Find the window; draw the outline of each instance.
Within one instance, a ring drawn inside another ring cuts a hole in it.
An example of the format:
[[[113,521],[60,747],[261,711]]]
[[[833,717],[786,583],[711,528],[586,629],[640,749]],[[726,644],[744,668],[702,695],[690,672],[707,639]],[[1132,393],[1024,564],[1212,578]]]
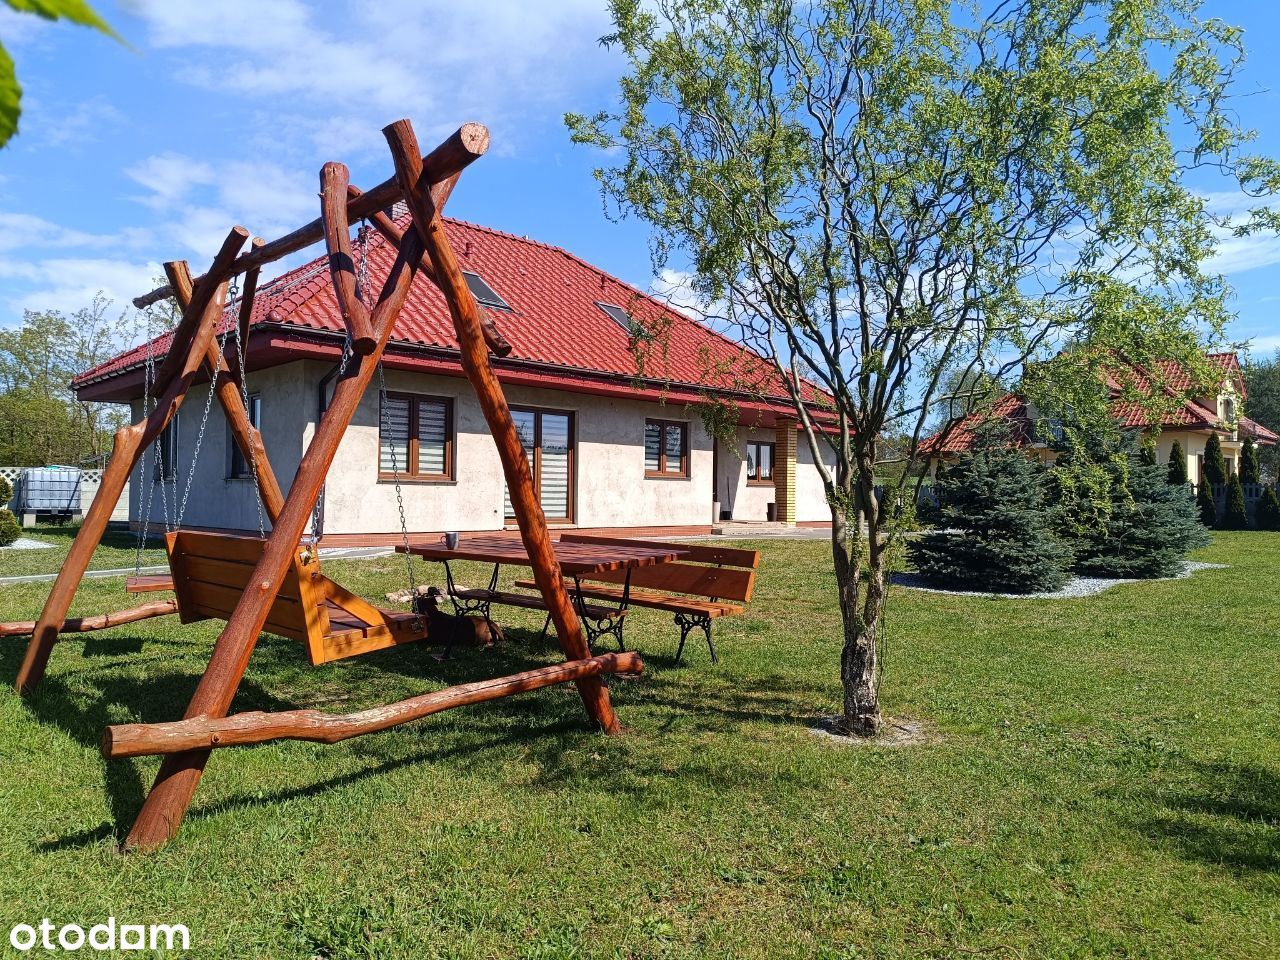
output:
[[[746,447],[747,463],[747,479],[749,484],[769,485],[773,484],[773,472],[775,445],[770,443],[752,441],[747,443]]]
[[[645,424],[645,473],[647,477],[662,478],[687,478],[689,474],[688,423],[646,419]]]
[[[512,311],[511,306],[481,277],[477,273],[463,271],[464,277],[470,291],[478,303],[484,306],[505,311]]]
[[[597,301],[596,304],[604,313],[633,338],[651,338],[649,331],[622,308],[616,305]]]
[[[159,436],[154,469],[154,482],[174,481],[177,477],[178,437],[178,418],[176,414]]]
[[[534,482],[534,491],[548,521],[571,521],[573,517],[574,487],[574,420],[573,413],[513,408],[511,414],[526,454]],[[515,517],[508,490],[505,495],[504,516],[509,519]]]
[[[232,479],[244,479],[252,477],[251,465],[247,463],[228,426],[228,447],[230,452],[228,470],[228,477]],[[249,395],[247,410],[249,422],[256,429],[260,429],[261,398],[259,394]]]
[[[398,474],[401,479],[425,481],[448,481],[454,479],[453,403],[451,399],[389,392],[384,399],[381,410],[378,474],[381,480],[395,479]]]

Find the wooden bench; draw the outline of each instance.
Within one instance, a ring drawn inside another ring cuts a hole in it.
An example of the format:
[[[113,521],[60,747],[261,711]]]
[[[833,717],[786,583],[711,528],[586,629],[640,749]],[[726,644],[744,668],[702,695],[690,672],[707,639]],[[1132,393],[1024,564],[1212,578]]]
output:
[[[426,638],[426,620],[417,614],[379,609],[322,574],[318,558],[307,550],[297,550],[284,583],[268,613],[265,630],[305,644],[310,662],[315,665]],[[179,617],[184,624],[207,619],[228,619],[238,604],[266,543],[259,538],[183,530],[167,534],[166,543]]]
[[[628,605],[671,612],[682,632],[676,658],[680,661],[690,631],[701,628],[704,632],[712,662],[718,662],[711,631],[712,622],[722,617],[740,615],[751,598],[760,552],[746,549],[700,546],[681,543],[680,548],[686,554],[674,562],[633,569],[627,590],[627,570],[602,572],[579,578],[580,596],[622,602],[625,592]],[[670,545],[650,541],[621,539],[566,532],[560,538],[561,542],[611,544],[661,548]],[[532,581],[517,581],[517,587],[533,586]]]

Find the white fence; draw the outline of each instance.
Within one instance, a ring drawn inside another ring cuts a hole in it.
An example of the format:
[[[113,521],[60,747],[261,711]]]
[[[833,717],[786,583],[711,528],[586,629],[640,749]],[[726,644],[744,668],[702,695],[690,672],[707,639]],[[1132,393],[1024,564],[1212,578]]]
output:
[[[103,471],[96,469],[86,469],[81,471],[81,512],[87,511],[98,493]],[[8,480],[14,489],[14,499],[8,503],[0,505],[16,511],[19,482],[26,467],[0,466],[0,476]],[[111,516],[112,521],[129,521],[129,487],[127,483]]]

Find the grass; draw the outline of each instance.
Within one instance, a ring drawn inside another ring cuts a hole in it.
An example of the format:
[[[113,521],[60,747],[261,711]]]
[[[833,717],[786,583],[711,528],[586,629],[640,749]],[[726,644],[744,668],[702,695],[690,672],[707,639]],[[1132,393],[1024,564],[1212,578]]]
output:
[[[191,928],[195,956],[299,958],[392,957],[1275,957],[1280,950],[1279,618],[1280,534],[1221,534],[1197,558],[1231,564],[1185,580],[1121,586],[1093,598],[1042,602],[893,592],[883,697],[890,713],[927,721],[933,741],[905,749],[835,747],[807,732],[813,717],[837,707],[837,618],[823,543],[769,541],[750,615],[719,624],[720,666],[694,646],[687,666],[673,665],[674,627],[656,613],[638,613],[627,629],[651,666],[645,678],[612,685],[628,735],[607,739],[587,731],[573,687],[545,690],[332,746],[284,743],[215,753],[179,839],[154,856],[119,856],[114,850],[156,772],[154,760],[103,763],[95,746],[104,723],[177,718],[202,670],[217,626],[154,621],[59,644],[43,687],[28,703],[0,689],[0,934],[17,922],[182,922]],[[537,645],[537,614],[506,610],[515,643],[439,665],[412,647],[312,671],[293,642],[263,638],[235,710],[312,705],[344,711],[438,686],[554,661],[554,650]],[[403,583],[398,559],[327,563],[326,570],[371,597]],[[41,584],[0,589],[3,618],[33,617],[44,595]],[[87,613],[123,605],[120,581],[86,583],[79,610]],[[0,682],[12,683],[22,645],[0,645]]]
[[[20,576],[53,573],[58,571],[79,528],[79,523],[56,524],[44,522],[31,529],[22,529],[21,538],[38,540],[51,545],[51,549],[22,549],[0,548],[0,577]],[[137,535],[127,530],[113,528],[108,530],[92,559],[90,569],[97,570],[120,569],[133,570],[137,557]],[[141,566],[165,566],[167,561],[161,540],[153,537],[142,555]],[[6,599],[0,594],[0,614]]]

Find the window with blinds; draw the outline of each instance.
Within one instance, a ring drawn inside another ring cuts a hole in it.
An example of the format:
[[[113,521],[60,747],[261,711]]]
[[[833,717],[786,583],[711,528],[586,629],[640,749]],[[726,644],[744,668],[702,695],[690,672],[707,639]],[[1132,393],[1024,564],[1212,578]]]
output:
[[[228,425],[228,446],[229,454],[228,475],[229,479],[246,479],[252,477],[252,465],[247,462],[233,436],[229,422]],[[261,429],[261,394],[253,394],[248,397],[247,413],[250,424],[257,429]]]
[[[533,479],[535,493],[548,520],[570,521],[573,517],[574,483],[574,425],[572,413],[524,409],[512,409],[511,414],[527,458]],[[515,517],[509,491],[504,488],[504,512],[507,519]]]
[[[453,403],[450,399],[389,392],[383,399],[380,421],[379,472],[380,479],[393,479],[398,475],[401,479],[431,481],[454,480],[454,446]]]
[[[647,477],[668,478],[687,478],[689,474],[688,425],[684,422],[656,420],[645,420],[645,472]]]

